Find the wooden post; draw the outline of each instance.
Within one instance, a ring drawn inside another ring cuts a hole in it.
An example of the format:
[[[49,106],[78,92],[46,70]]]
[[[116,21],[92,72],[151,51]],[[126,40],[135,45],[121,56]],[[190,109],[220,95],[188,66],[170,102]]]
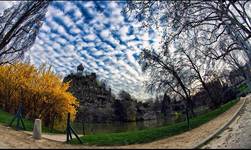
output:
[[[70,113],[68,113],[67,120],[66,134],[67,138],[66,137],[67,143],[71,140],[70,139],[72,140],[72,133],[73,133],[81,145],[82,143],[82,142],[80,138],[78,136],[74,130],[71,126],[70,121]]]
[[[84,136],[85,134],[85,129],[84,120],[82,120],[82,132]]]
[[[25,130],[25,126],[23,121],[22,118],[22,103],[20,103],[16,114],[12,120],[11,121],[9,125],[9,126],[13,126],[12,125],[17,118],[16,130],[20,130],[21,129]],[[20,120],[21,122],[22,127],[20,127]]]
[[[66,129],[67,137],[67,142],[69,142],[70,130],[70,113],[68,113],[67,120],[67,125]]]

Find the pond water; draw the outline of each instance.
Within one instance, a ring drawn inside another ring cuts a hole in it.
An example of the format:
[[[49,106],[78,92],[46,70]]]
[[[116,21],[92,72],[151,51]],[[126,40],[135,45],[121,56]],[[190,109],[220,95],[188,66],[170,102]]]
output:
[[[82,123],[72,123],[72,125],[74,129],[79,134],[83,134],[88,135],[92,134],[105,133],[114,133],[130,131],[140,130],[148,128],[151,128],[165,126],[167,125],[176,122],[172,119],[168,120],[160,119],[162,120],[150,120],[146,121],[128,122],[121,122],[103,123],[84,123],[84,127]]]
[[[72,123],[72,126],[77,133],[79,134],[83,134],[87,135],[103,133],[114,133],[123,132],[140,130],[149,128],[153,128],[157,127],[166,126],[173,123],[178,122],[184,121],[186,120],[185,115],[183,115],[179,116],[179,119],[177,119],[177,116],[173,115],[167,120],[163,119],[161,119],[161,117],[155,120],[140,121],[132,122],[121,122],[101,123],[84,123],[84,126],[82,123],[78,123],[76,122]],[[199,115],[208,112],[209,109],[207,107],[203,106],[196,108],[194,111],[196,115]]]
[[[114,133],[123,132],[140,130],[148,128],[153,128],[157,127],[166,126],[173,123],[178,122],[184,121],[186,120],[185,115],[181,115],[178,120],[175,116],[176,115],[173,115],[167,120],[159,118],[155,120],[140,121],[132,122],[121,122],[101,123],[84,123],[84,127],[82,123],[78,123],[76,122],[72,123],[72,126],[77,133],[79,134],[83,134],[87,135],[103,133]],[[199,107],[194,110],[195,114],[198,115],[205,113],[208,111],[208,108],[207,108],[203,106],[201,107]]]

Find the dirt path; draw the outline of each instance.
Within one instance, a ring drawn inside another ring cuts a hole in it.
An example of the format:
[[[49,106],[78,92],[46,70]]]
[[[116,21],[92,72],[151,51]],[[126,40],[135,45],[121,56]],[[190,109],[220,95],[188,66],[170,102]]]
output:
[[[61,148],[59,149],[66,148],[73,148],[75,147],[61,142],[56,142],[44,139],[40,140],[34,140],[31,136],[31,135],[24,133],[20,131],[16,131],[11,128],[0,125],[0,148],[29,148],[27,149],[34,148],[32,149],[37,148]],[[85,148],[84,146],[83,148]]]
[[[125,148],[149,148],[153,149],[162,148],[190,148],[192,147],[210,134],[212,133],[227,121],[236,111],[240,106],[242,104],[242,100],[241,100],[234,106],[229,110],[213,120],[199,127],[192,130],[179,135],[174,136],[161,140],[149,143],[143,144],[138,144],[123,146],[105,147],[101,147],[77,145],[71,145],[65,144],[61,142],[57,142],[45,139],[40,140],[36,140],[32,139],[31,135],[24,133],[25,132],[16,131],[10,128],[0,125],[0,148],[61,148],[59,149],[66,148],[82,148],[80,149],[87,148],[120,148],[118,149]]]
[[[244,108],[241,112],[239,116],[231,123],[227,129],[217,136],[217,138],[216,138],[211,141],[206,145],[201,148],[221,148],[234,149],[238,148],[243,149],[250,149],[251,147],[251,99],[248,99]]]

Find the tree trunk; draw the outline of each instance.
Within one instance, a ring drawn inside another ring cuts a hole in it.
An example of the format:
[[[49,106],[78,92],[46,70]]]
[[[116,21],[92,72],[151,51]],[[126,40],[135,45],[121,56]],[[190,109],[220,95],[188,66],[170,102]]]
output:
[[[194,108],[194,104],[192,100],[190,98],[189,103],[190,109],[192,117],[196,116],[195,115]]]
[[[188,106],[189,108],[189,103],[187,101],[186,106],[186,110],[185,108],[186,113],[186,117],[188,130],[190,130],[190,121],[189,114],[189,110]]]

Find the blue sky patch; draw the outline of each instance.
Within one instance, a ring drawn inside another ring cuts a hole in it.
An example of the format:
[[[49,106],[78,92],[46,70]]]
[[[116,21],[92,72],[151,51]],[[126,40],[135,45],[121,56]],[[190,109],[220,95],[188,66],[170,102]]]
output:
[[[148,47],[152,44],[156,46],[158,43],[157,36],[154,31],[150,31],[140,28],[140,23],[135,19],[130,19],[127,15],[122,13],[122,10],[125,5],[125,1],[117,2],[119,1],[53,1],[49,7],[46,16],[46,18],[34,44],[28,54],[32,63],[38,66],[44,63],[50,65],[59,74],[64,76],[72,72],[76,72],[76,67],[82,62],[86,72],[95,72],[100,80],[106,80],[108,85],[112,87],[112,92],[116,94],[121,90],[124,90],[128,92],[137,99],[142,100],[152,96],[145,92],[144,82],[147,78],[145,74],[142,73],[140,65],[138,62],[141,50]]]

